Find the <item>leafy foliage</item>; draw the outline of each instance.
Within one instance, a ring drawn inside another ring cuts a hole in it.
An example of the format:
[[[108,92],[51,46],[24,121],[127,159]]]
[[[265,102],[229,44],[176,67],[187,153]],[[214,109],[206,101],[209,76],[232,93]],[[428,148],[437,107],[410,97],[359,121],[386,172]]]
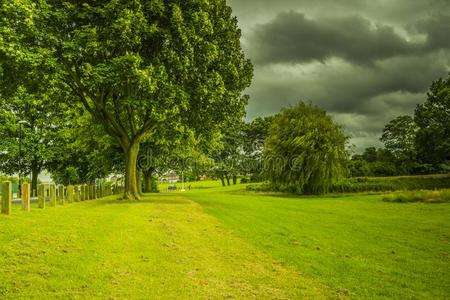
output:
[[[32,86],[34,92],[30,92],[24,85],[18,87],[15,93],[9,96],[0,98],[0,171],[11,175],[20,172],[22,176],[28,174],[32,174],[32,188],[37,189],[37,176],[43,169],[47,167],[52,157],[58,154],[62,149],[56,146],[61,138],[61,131],[69,125],[69,121],[72,117],[72,112],[70,107],[66,103],[59,101],[59,90],[43,81],[42,83]]]
[[[275,117],[267,138],[264,153],[265,173],[270,181],[277,187],[281,189],[286,189],[300,193],[323,193],[328,191],[333,184],[346,174],[345,166],[348,158],[346,147],[348,139],[343,133],[341,128],[327,115],[325,111],[311,104],[299,103],[297,106],[287,109],[281,114]]]
[[[423,163],[430,164],[437,170],[441,169],[446,165],[450,170],[450,80],[450,76],[446,79],[440,79],[432,83],[428,95],[426,102],[417,106],[414,119],[419,129],[416,138],[416,143],[419,161]]]
[[[71,91],[76,98],[123,150],[125,166],[125,198],[138,199],[136,166],[140,143],[152,137],[156,129],[169,120],[195,133],[196,138],[200,136],[207,138],[216,135],[224,121],[240,120],[244,114],[244,108],[248,98],[240,94],[250,83],[252,75],[252,64],[245,58],[240,45],[240,31],[229,7],[224,0],[208,1],[147,1],[143,0],[127,1],[98,1],[92,2],[44,0],[39,2],[23,0],[10,5],[2,5],[2,16],[20,16],[1,28],[21,51],[28,51],[27,57],[36,56],[36,62],[50,66],[64,89]],[[16,51],[2,46],[0,50],[12,57]],[[23,26],[20,14],[25,14],[29,26]]]
[[[244,158],[242,164],[242,175],[250,175],[249,181],[254,182],[258,182],[263,180],[262,167],[263,163],[263,159],[262,157],[268,132],[274,119],[274,116],[263,117],[259,117],[251,122],[244,125],[243,132],[243,144]]]
[[[353,156],[349,163],[350,174],[352,177],[373,176],[386,176],[403,175],[407,174],[397,163],[396,158],[389,150],[381,148],[369,147],[364,150],[363,154],[357,154]]]
[[[62,130],[59,134],[60,137],[52,147],[58,150],[53,152],[46,167],[56,182],[66,184],[75,184],[93,182],[97,179],[104,178],[113,173],[123,173],[124,166],[120,154],[120,150],[117,145],[107,134],[106,136],[102,126],[93,122],[90,115],[85,113],[81,115],[74,113],[73,117],[67,127]]]
[[[387,124],[384,128],[381,140],[385,145],[386,150],[387,150],[394,155],[399,166],[404,167],[403,174],[411,174],[416,158],[416,153],[415,140],[417,127],[412,116],[399,116]]]

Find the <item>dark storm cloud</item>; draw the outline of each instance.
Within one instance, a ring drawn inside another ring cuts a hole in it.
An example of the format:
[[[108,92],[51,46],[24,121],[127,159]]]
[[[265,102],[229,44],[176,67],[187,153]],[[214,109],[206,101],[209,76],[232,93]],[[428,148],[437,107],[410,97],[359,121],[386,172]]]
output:
[[[426,20],[420,21],[416,24],[415,28],[421,33],[426,34],[427,38],[427,44],[430,49],[450,49],[450,15],[439,15]]]
[[[448,75],[450,68],[450,0],[314,0],[229,0],[243,31],[242,42],[247,55],[255,64],[255,76],[252,86],[246,91],[250,96],[247,119],[277,113],[283,107],[294,104],[301,100],[310,101],[324,108],[334,116],[353,138],[353,143],[360,147],[379,144],[378,138],[384,125],[395,116],[413,113],[415,106],[426,100],[426,93],[432,81]]]
[[[257,27],[255,31],[250,37],[249,41],[253,49],[250,53],[256,63],[303,63],[318,60],[323,62],[330,57],[340,57],[356,63],[370,64],[377,60],[403,55],[417,54],[423,46],[417,43],[410,43],[394,31],[392,27],[378,24],[374,25],[369,21],[360,17],[352,17],[324,20],[314,20],[306,18],[303,13],[289,12],[279,14],[274,21]]]
[[[385,112],[386,106],[379,110],[372,100],[378,96],[395,93],[412,94],[423,94],[428,88],[437,75],[444,76],[448,70],[443,63],[442,59],[438,59],[433,55],[427,56],[405,57],[392,58],[383,62],[377,63],[375,67],[367,68],[340,61],[329,62],[326,67],[316,64],[308,67],[276,65],[257,66],[255,80],[260,84],[251,87],[249,91],[257,101],[251,101],[249,108],[249,113],[251,117],[258,115],[259,111],[264,110],[264,112],[274,111],[280,107],[295,103],[300,100],[311,101],[330,111],[341,113],[347,112],[352,113],[381,114],[390,112]],[[409,102],[406,98],[402,105],[408,109],[415,106],[418,102]]]

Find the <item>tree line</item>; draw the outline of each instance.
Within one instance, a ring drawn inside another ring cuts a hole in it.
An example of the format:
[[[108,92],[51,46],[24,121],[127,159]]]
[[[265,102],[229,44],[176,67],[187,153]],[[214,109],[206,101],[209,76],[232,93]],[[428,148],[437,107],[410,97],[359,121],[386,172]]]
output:
[[[243,182],[269,180],[275,185],[300,193],[322,193],[339,180],[351,176],[381,176],[448,172],[450,157],[450,78],[437,80],[432,84],[426,102],[417,106],[414,116],[400,116],[385,126],[381,140],[385,145],[383,149],[369,148],[361,154],[353,155],[349,149],[349,138],[341,127],[321,108],[302,102],[275,115],[244,122],[245,110],[249,98],[242,93],[250,84],[253,72],[252,63],[245,57],[240,44],[241,33],[229,7],[224,0],[206,1],[98,1],[94,2],[13,0],[0,3],[0,173],[31,175],[32,188],[36,190],[38,174],[47,169],[57,183],[74,184],[90,182],[116,174],[124,174],[124,199],[139,199],[142,192],[156,191],[155,178],[171,169],[184,174],[192,181],[206,175],[220,179],[223,185],[236,184],[240,175]]]
[[[425,102],[417,105],[413,116],[405,115],[399,116],[388,123],[383,129],[381,140],[384,144],[384,148],[369,147],[361,154],[353,156],[350,165],[351,175],[356,176],[386,176],[440,173],[448,173],[450,169],[450,78],[439,79],[433,82],[427,94],[427,98]]]
[[[105,175],[117,168],[124,174],[124,199],[140,199],[138,161],[143,145],[158,148],[152,153],[163,153],[165,148],[173,148],[187,140],[207,152],[215,142],[219,143],[222,128],[241,120],[248,98],[241,93],[250,83],[252,76],[252,64],[245,57],[240,44],[241,33],[229,7],[224,0],[204,1],[97,1],[93,2],[12,0],[0,2],[0,74],[2,121],[2,170],[7,173],[20,170],[25,174],[32,172],[34,185],[36,176],[43,168],[48,169],[59,180],[91,180]],[[23,133],[26,153],[13,146],[17,132]]]

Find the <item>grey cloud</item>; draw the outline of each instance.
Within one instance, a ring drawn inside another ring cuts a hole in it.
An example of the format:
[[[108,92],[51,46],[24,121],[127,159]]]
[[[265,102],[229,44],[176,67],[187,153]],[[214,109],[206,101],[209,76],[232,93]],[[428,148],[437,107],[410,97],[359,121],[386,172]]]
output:
[[[397,0],[393,1],[379,0],[314,0],[316,1],[307,0],[228,0],[245,31],[249,29],[250,25],[257,23],[265,23],[281,12],[294,11],[300,11],[313,18],[320,19],[326,17],[361,15],[371,20],[375,20],[383,23],[403,26],[404,24],[413,23],[420,19],[426,18],[436,13],[448,12],[450,9],[450,1],[446,0]]]
[[[427,46],[431,49],[450,49],[450,15],[436,15],[432,17],[418,22],[415,26],[418,32],[422,33],[427,35]]]
[[[251,98],[247,109],[249,121],[255,117],[277,113],[283,107],[294,104],[301,100],[310,101],[322,107],[335,117],[352,137],[352,142],[361,147],[380,144],[378,139],[385,124],[398,115],[413,113],[415,106],[426,99],[426,93],[432,81],[448,75],[450,68],[450,0],[315,0],[228,0],[239,20],[243,33],[242,41],[248,57],[253,60],[255,67],[255,77],[252,85],[247,91]]]
[[[412,114],[416,105],[426,100],[426,93],[432,81],[439,77],[446,76],[449,69],[444,57],[438,59],[432,55],[423,57],[403,58],[391,59],[378,64],[375,68],[365,68],[357,66],[338,60],[334,60],[325,65],[315,63],[300,67],[284,65],[257,66],[254,84],[248,91],[252,95],[248,110],[249,119],[261,115],[268,115],[279,111],[281,107],[292,105],[301,100],[310,101],[322,107],[334,115],[346,117],[337,119],[350,135],[355,138],[364,137],[366,141],[372,137],[374,143],[378,143],[376,137],[388,121],[399,115]]]
[[[324,20],[314,20],[306,18],[304,14],[292,12],[279,14],[274,21],[258,26],[250,36],[249,41],[252,45],[251,56],[257,64],[274,63],[303,63],[315,60],[324,61],[332,57],[340,57],[349,61],[361,64],[371,64],[375,61],[397,56],[417,54],[421,51],[423,45],[408,42],[405,38],[396,33],[393,27],[378,24],[374,25],[369,21],[360,17],[352,17]]]
[[[376,109],[376,104],[368,104],[380,95],[396,93],[402,93],[403,95],[420,94],[424,95],[433,80],[440,76],[445,76],[448,71],[444,58],[438,60],[434,55],[423,57],[397,58],[387,60],[378,64],[373,68],[364,68],[337,60],[329,62],[326,66],[319,64],[314,64],[306,66],[273,65],[265,66],[257,66],[254,84],[248,92],[253,96],[249,106],[249,113],[251,117],[262,111],[277,111],[280,107],[295,103],[300,100],[310,100],[330,111],[340,112],[376,114],[384,111]],[[404,107],[411,107],[418,103],[409,101],[402,102],[398,98],[392,102],[393,106],[400,104]]]

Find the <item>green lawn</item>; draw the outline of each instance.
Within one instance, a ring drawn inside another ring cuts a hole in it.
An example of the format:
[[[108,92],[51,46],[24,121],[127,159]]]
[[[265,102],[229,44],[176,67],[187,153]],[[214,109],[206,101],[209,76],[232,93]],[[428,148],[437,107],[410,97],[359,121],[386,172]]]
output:
[[[242,191],[242,186],[223,188],[212,182],[192,183],[193,191],[165,193],[147,196],[140,203],[123,203],[112,198],[73,204],[40,210],[34,207],[30,214],[15,207],[11,216],[0,216],[0,299],[58,298],[103,299],[182,299],[186,298],[201,299],[306,299],[349,298],[446,299],[450,293],[450,204],[396,203],[381,202],[382,195],[363,196],[359,195],[331,198],[299,198],[277,195],[263,195]]]
[[[303,198],[278,195],[265,195],[240,192],[237,187],[227,193],[227,189],[216,188],[208,191],[194,191],[186,195],[203,206],[205,212],[214,216],[236,235],[250,242],[287,266],[295,266],[302,274],[319,281],[343,293],[348,293],[350,298],[369,299],[377,298],[396,299],[450,299],[450,204],[427,204],[415,203],[403,204],[382,202],[382,195],[350,195],[338,197],[322,198],[315,197]]]
[[[267,254],[250,243],[232,234],[215,218],[203,212],[199,205],[183,196],[174,194],[148,195],[141,203],[122,203],[111,198],[74,204],[41,210],[34,207],[31,213],[21,212],[17,206],[11,216],[0,215],[0,299],[96,299],[249,299],[293,299],[297,298],[324,299],[333,297],[333,291],[322,284],[302,275],[293,267],[282,265]]]

